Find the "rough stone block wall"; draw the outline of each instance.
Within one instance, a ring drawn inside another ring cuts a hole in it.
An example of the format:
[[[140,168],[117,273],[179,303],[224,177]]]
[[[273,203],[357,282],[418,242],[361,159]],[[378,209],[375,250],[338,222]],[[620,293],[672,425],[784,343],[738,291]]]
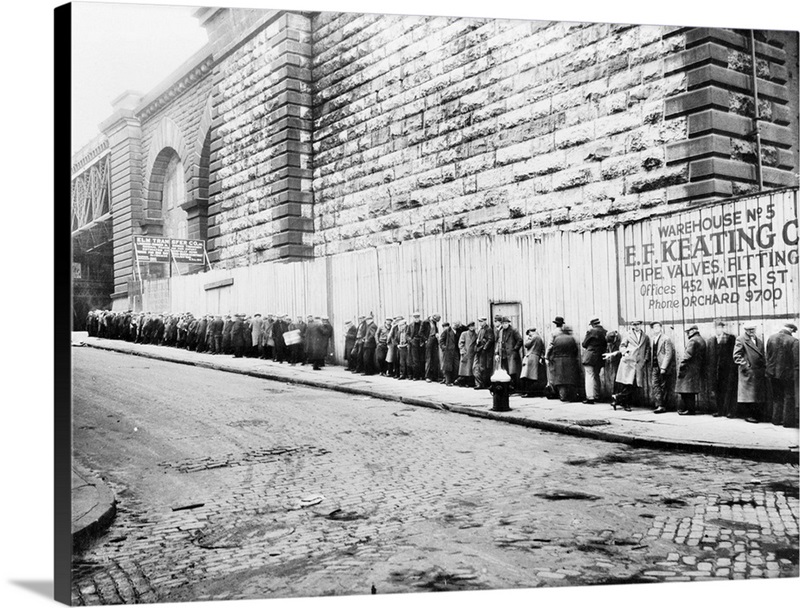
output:
[[[215,135],[211,145],[211,174],[209,224],[211,259],[224,267],[250,264],[276,259],[310,257],[312,253],[311,232],[313,228],[310,161],[311,149],[310,20],[305,16],[283,13],[234,50],[218,64],[215,85],[217,100],[214,110]]]
[[[703,81],[696,73],[667,68],[667,62],[686,51],[692,29],[674,27],[321,13],[313,18],[314,140],[313,174],[315,255],[325,255],[440,233],[478,234],[553,229],[569,223],[571,228],[589,229],[644,215],[669,205],[680,207],[706,193],[675,197],[674,192],[728,167],[690,165],[690,157],[668,159],[666,153],[700,132],[687,112],[673,112],[665,119],[665,101],[689,93]],[[718,132],[715,125],[701,132]]]

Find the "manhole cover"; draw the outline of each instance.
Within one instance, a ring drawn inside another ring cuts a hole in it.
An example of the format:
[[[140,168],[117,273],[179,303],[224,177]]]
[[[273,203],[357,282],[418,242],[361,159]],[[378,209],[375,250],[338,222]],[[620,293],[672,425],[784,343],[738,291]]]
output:
[[[293,533],[295,528],[274,520],[273,522],[251,522],[229,525],[213,525],[200,531],[193,540],[197,546],[208,549],[233,548],[239,548],[249,544],[261,543],[275,540]]]

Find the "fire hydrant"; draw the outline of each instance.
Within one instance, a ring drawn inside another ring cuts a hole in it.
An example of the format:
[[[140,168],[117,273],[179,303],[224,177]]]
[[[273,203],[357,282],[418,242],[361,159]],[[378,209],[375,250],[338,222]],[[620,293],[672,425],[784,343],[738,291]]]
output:
[[[493,404],[490,410],[504,412],[511,411],[509,404],[509,395],[511,387],[511,378],[504,369],[498,368],[490,378],[490,383],[489,390],[493,397]]]

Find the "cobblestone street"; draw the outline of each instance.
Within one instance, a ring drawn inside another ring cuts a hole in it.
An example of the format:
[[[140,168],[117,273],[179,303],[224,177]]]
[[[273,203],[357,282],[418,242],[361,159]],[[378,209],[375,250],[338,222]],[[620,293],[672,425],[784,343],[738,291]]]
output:
[[[74,458],[106,479],[117,494],[118,514],[110,529],[94,546],[74,559],[73,603],[82,605],[189,600],[363,594],[424,591],[798,576],[798,467],[638,449],[401,404],[85,348],[73,348]]]

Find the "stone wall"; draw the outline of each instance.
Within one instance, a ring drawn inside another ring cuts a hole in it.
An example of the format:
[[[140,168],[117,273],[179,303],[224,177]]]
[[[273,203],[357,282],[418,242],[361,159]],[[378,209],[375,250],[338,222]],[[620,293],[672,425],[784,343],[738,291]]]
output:
[[[688,60],[708,38],[733,37],[732,47],[739,48],[741,35],[670,27],[320,13],[313,18],[314,150],[315,254],[325,255],[440,233],[478,234],[561,228],[590,229],[638,217],[669,206],[680,208],[704,198],[749,191],[730,184],[754,180],[734,163],[747,153],[731,143],[727,126],[700,124],[706,118],[704,101],[666,103],[711,83],[725,91],[725,107],[711,113],[712,120],[747,111],[742,80],[748,61],[739,53],[725,51],[726,66],[711,65],[716,59]],[[788,115],[776,107],[786,105],[785,70],[780,70],[780,53],[767,41],[763,45],[762,77],[775,81],[769,107],[784,125]],[[768,186],[795,185],[797,177],[786,169],[789,156],[769,149],[763,154],[775,160],[775,171],[766,171]],[[687,141],[706,134],[721,135],[729,146],[697,154],[678,151]],[[768,145],[792,146],[782,136]],[[712,190],[689,182],[712,180]],[[731,75],[734,84],[718,82]],[[691,71],[696,66],[709,74]]]
[[[211,147],[211,176],[209,218],[212,260],[224,266],[246,265],[279,258],[299,258],[312,256],[310,233],[313,227],[311,216],[311,120],[310,23],[308,17],[286,13],[278,15],[217,64],[215,84],[217,95],[214,111],[214,135]]]

